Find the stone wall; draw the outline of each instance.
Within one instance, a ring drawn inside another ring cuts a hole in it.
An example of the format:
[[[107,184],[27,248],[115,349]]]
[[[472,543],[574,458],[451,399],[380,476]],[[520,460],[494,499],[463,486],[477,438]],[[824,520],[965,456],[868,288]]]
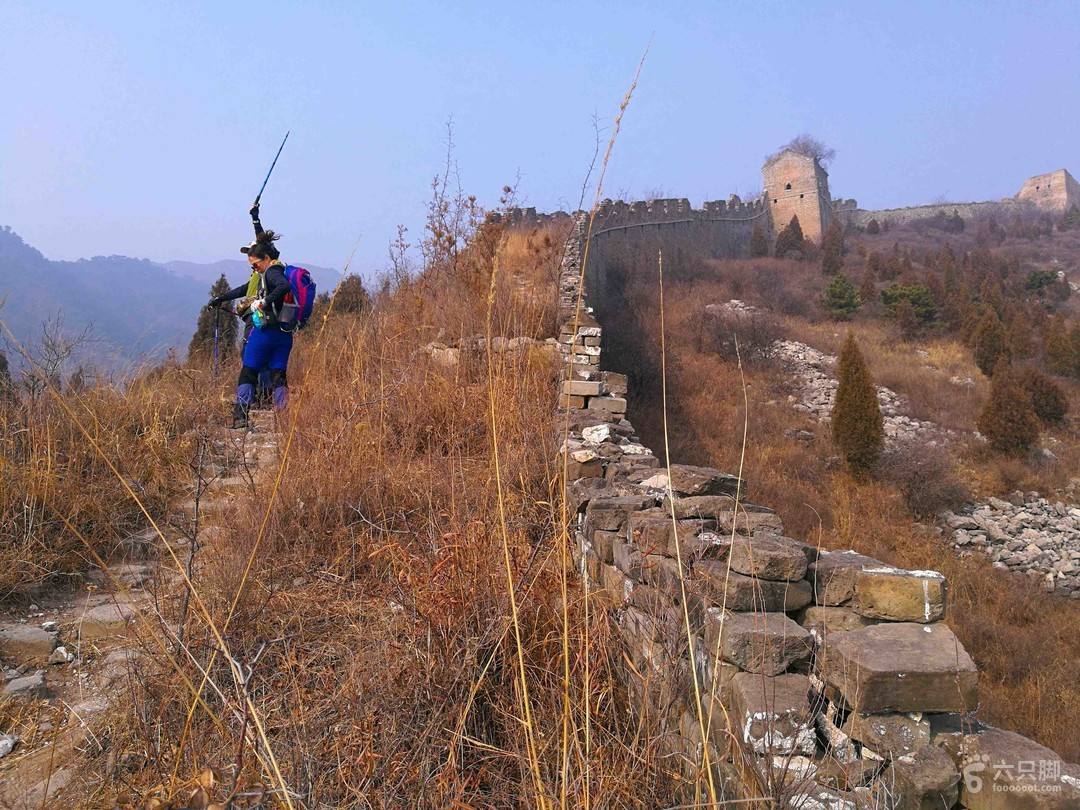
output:
[[[742,481],[719,470],[675,464],[663,468],[654,451],[642,444],[627,416],[627,377],[602,367],[603,321],[611,325],[619,312],[593,313],[581,283],[586,221],[579,214],[564,254],[559,287],[560,349],[568,365],[559,400],[566,430],[559,453],[575,562],[594,605],[606,607],[624,651],[626,693],[646,735],[657,740],[667,771],[681,775],[686,789],[673,800],[702,799],[704,761],[725,799],[755,799],[763,794],[746,775],[757,771],[784,795],[783,806],[853,810],[857,807],[1013,807],[1001,798],[1047,799],[1024,807],[1080,807],[1080,769],[1021,736],[983,726],[971,717],[978,704],[978,674],[974,663],[945,623],[949,586],[937,572],[901,570],[851,551],[824,551],[785,535],[781,516],[748,500]],[[604,271],[590,249],[586,276],[591,290]],[[990,759],[1025,767],[990,768]]]
[[[894,226],[939,215],[950,216],[954,213],[969,221],[977,218],[995,216],[1002,220],[1015,215],[1033,211],[1029,204],[1009,198],[998,201],[934,204],[891,209],[867,210],[846,206],[834,210],[834,214],[849,226],[864,227],[872,218],[881,223],[887,222]]]

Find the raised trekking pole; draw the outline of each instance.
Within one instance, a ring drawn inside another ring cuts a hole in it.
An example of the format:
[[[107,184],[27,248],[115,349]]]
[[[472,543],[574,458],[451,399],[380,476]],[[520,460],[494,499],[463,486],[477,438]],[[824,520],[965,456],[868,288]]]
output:
[[[272,173],[289,135],[292,130],[286,132],[286,134],[281,143],[269,170],[252,207],[258,207],[262,194]]]
[[[215,307],[215,312],[214,337],[212,359],[212,374],[215,378],[218,372],[219,346],[219,331],[220,307]]]

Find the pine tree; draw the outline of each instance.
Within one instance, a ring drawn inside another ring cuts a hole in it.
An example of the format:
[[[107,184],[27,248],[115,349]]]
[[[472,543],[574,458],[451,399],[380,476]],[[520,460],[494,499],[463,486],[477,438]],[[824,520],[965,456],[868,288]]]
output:
[[[832,431],[833,441],[840,450],[855,476],[864,476],[872,470],[880,455],[884,442],[883,420],[878,401],[876,389],[862,355],[853,336],[850,332],[841,351],[839,363],[839,381],[832,413]]]
[[[202,308],[199,313],[196,329],[188,348],[189,362],[213,356],[215,329],[217,330],[218,362],[228,361],[235,354],[238,331],[238,320],[229,313]],[[211,297],[221,295],[229,291],[230,285],[223,274],[210,288]]]
[[[834,219],[824,235],[822,243],[822,273],[831,276],[838,274],[843,266],[844,241],[843,232],[838,221]]]
[[[908,341],[912,340],[917,336],[920,325],[920,321],[916,313],[915,308],[910,300],[905,298],[898,301],[892,310],[892,314],[895,319],[900,330],[901,336],[903,340]]]
[[[877,291],[875,279],[873,274],[868,268],[863,276],[859,290],[860,299],[864,305],[870,305],[877,299]]]
[[[1045,424],[1061,423],[1068,411],[1068,400],[1062,389],[1051,379],[1034,368],[1029,366],[1020,374],[1020,383],[1030,396],[1033,408],[1038,418]]]
[[[1052,373],[1062,376],[1068,376],[1074,374],[1077,367],[1078,355],[1062,318],[1058,316],[1052,322],[1044,337],[1044,349],[1046,366]]]
[[[1029,394],[1020,383],[1007,358],[1001,356],[992,373],[990,397],[977,420],[977,428],[988,440],[994,449],[1004,453],[1015,454],[1023,452],[1030,448],[1038,438],[1040,425]]]
[[[839,274],[834,277],[824,291],[821,303],[824,310],[835,320],[849,320],[860,307],[862,302],[855,286],[845,275]]]
[[[768,256],[769,251],[768,244],[765,234],[760,222],[756,222],[753,227],[750,242],[750,256],[754,258],[759,258]]]
[[[787,254],[794,251],[801,254],[804,248],[804,236],[797,215],[793,215],[791,221],[778,234],[774,248],[774,255],[778,258],[785,258]]]
[[[359,275],[351,274],[343,279],[338,288],[334,300],[334,312],[361,314],[370,308],[370,297],[363,285],[362,280]]]
[[[1007,336],[1004,328],[995,310],[987,308],[971,336],[974,349],[974,360],[981,371],[988,376],[992,375],[999,359],[1009,359],[1009,353]]]
[[[881,227],[879,223],[875,218],[871,218],[867,224],[866,229],[867,234],[874,235],[878,235],[881,231]]]

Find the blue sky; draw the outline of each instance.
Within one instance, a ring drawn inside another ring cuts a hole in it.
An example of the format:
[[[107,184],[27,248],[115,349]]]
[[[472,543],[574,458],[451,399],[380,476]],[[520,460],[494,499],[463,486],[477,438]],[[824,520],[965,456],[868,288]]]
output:
[[[356,267],[368,274],[385,268],[386,247],[401,222],[419,239],[432,178],[444,162],[447,119],[454,119],[455,155],[465,190],[494,206],[502,186],[520,176],[520,197],[543,210],[576,204],[593,148],[592,115],[608,126],[647,42],[652,45],[609,170],[607,189],[615,194],[686,196],[694,203],[757,190],[762,157],[798,132],[811,132],[837,149],[830,176],[834,196],[856,197],[864,207],[886,207],[938,200],[990,199],[1013,194],[1028,175],[1065,167],[1080,176],[1080,6],[1075,3],[815,2],[422,3],[278,2],[249,3],[0,2],[0,77],[4,87],[0,127],[0,224],[8,224],[52,259],[119,253],[166,261],[230,258],[249,237],[247,211],[284,131],[293,132],[263,201],[264,223],[285,232],[285,256],[339,267],[360,238]]]

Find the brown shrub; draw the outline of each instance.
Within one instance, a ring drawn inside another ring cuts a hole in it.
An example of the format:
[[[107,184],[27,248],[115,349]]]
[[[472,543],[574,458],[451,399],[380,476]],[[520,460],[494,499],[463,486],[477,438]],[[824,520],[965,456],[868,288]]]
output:
[[[907,506],[916,519],[931,518],[945,509],[954,509],[969,498],[969,493],[959,480],[947,452],[940,447],[907,443],[885,451],[877,470],[880,478],[893,484],[902,495]]]

